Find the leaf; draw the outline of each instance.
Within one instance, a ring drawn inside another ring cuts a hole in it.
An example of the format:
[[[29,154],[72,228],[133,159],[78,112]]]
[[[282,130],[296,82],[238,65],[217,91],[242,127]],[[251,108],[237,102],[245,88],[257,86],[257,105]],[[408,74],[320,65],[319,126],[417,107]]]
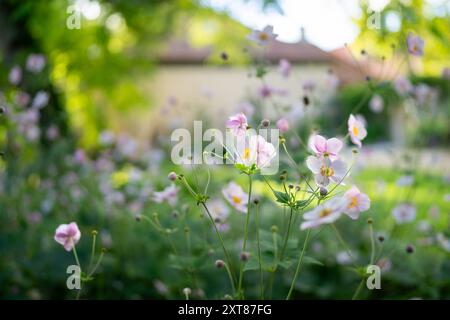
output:
[[[283,204],[288,205],[290,200],[289,195],[284,192],[279,191],[275,191],[273,192],[276,198],[276,201]]]
[[[311,264],[320,266],[324,266],[324,264],[320,261],[316,259],[309,256],[304,256],[303,261],[303,262],[307,264]]]
[[[265,73],[266,75],[268,71],[262,66],[258,66],[260,67],[257,67],[256,72],[256,77],[260,78],[264,77]]]
[[[300,200],[296,201],[295,209],[299,210],[304,208],[308,206],[309,202],[308,200]]]

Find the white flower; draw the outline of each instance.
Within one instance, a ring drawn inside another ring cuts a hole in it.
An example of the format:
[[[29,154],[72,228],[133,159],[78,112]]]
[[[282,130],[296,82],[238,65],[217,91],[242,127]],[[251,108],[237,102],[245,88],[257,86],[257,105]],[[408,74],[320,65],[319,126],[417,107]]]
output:
[[[344,195],[345,198],[347,198],[347,206],[345,212],[349,217],[355,220],[359,218],[359,213],[366,211],[370,208],[370,201],[369,197],[365,194],[360,192],[356,186],[352,186]]]
[[[342,214],[347,205],[347,200],[344,198],[334,198],[318,206],[312,210],[308,212],[303,215],[304,223],[303,221],[299,229],[304,230],[310,228],[314,228],[319,226],[323,224],[329,224],[335,222]]]
[[[278,35],[273,33],[273,26],[268,25],[261,31],[257,30],[253,30],[251,34],[248,37],[248,39],[257,43],[260,45],[264,46],[268,44],[269,42],[270,41],[275,39]]]
[[[398,94],[400,95],[404,95],[408,94],[412,92],[414,88],[410,81],[406,77],[402,76],[401,76],[397,78],[394,83],[394,87]]]
[[[36,109],[41,109],[47,106],[50,97],[48,93],[44,91],[38,91],[32,102],[31,108]]]
[[[42,71],[45,66],[46,62],[46,61],[45,57],[41,54],[30,54],[27,59],[26,64],[26,69],[31,72],[34,73],[38,73]]]
[[[235,163],[242,164],[247,167],[250,167],[254,165],[259,169],[262,169],[270,166],[272,159],[277,155],[274,145],[266,141],[263,136],[257,135],[252,135],[249,137],[244,137],[238,138],[236,149],[236,154]]]
[[[351,264],[352,260],[352,258],[348,252],[346,251],[341,251],[336,254],[336,259],[337,263],[343,265],[347,265]]]
[[[244,192],[242,188],[234,182],[230,182],[222,191],[223,194],[226,200],[238,211],[246,214],[247,210],[248,194]]]
[[[402,224],[410,222],[414,220],[416,216],[416,210],[415,206],[409,203],[403,203],[393,208],[392,213],[394,217],[394,218],[398,224]]]
[[[343,180],[346,174],[347,168],[345,163],[340,160],[336,160],[332,161],[328,158],[320,158],[313,156],[309,156],[306,161],[307,167],[313,172],[317,185],[325,187],[328,186],[331,181],[337,184],[342,183]]]
[[[348,130],[352,142],[359,147],[363,146],[362,145],[361,141],[367,136],[367,132],[364,125],[363,121],[360,120],[355,117],[351,114],[348,120]]]

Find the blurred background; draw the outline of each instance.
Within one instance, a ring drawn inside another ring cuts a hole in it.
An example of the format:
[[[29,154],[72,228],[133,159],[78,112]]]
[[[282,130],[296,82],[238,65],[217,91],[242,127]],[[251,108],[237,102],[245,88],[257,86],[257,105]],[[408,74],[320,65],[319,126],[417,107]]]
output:
[[[368,298],[450,298],[449,228],[450,194],[450,0],[305,1],[283,0],[73,0],[0,0],[0,207],[0,297],[15,299],[72,298],[74,294],[65,288],[65,268],[74,258],[53,241],[54,230],[61,223],[78,221],[83,234],[79,250],[81,259],[89,259],[91,230],[99,230],[99,245],[108,249],[98,277],[88,284],[83,298],[183,298],[179,291],[191,281],[179,271],[186,267],[166,255],[169,246],[158,233],[135,221],[135,215],[158,212],[163,222],[172,227],[182,223],[172,216],[192,215],[197,220],[192,227],[208,230],[195,203],[181,192],[177,205],[152,201],[154,193],[168,185],[167,173],[178,169],[170,163],[170,133],[177,128],[192,128],[193,119],[202,119],[205,127],[223,128],[228,115],[243,111],[257,125],[264,117],[276,120],[277,114],[268,106],[277,104],[298,135],[306,139],[314,130],[328,136],[345,136],[348,115],[356,110],[367,124],[368,132],[352,179],[374,199],[370,215],[378,218],[380,232],[388,234],[395,225],[390,212],[398,203],[413,202],[417,209],[416,224],[402,228],[399,247],[411,243],[420,248],[412,261],[405,260],[405,253],[383,260],[391,269],[387,276],[387,291],[367,294]],[[325,234],[315,247],[315,257],[325,263],[306,270],[308,280],[297,288],[297,297],[320,298],[348,298],[355,279],[344,273],[346,262],[337,256],[331,235]],[[213,267],[217,252],[212,235],[207,249],[201,246],[204,241],[199,232],[193,242],[196,269],[200,273],[195,298],[218,297],[225,282]],[[246,39],[253,29],[262,29],[271,24],[278,37],[262,49]],[[425,55],[421,57],[407,55],[406,38],[411,31],[425,40]],[[366,251],[367,234],[357,234],[357,227],[347,230],[350,243],[363,257]],[[220,187],[230,178],[222,167],[215,174],[215,195],[220,198]],[[299,163],[305,159],[304,152],[287,136]],[[267,214],[266,230],[276,223],[276,214]],[[256,72],[262,63],[266,66],[263,83]],[[276,205],[268,200],[268,211],[275,211]],[[281,280],[277,290],[285,289],[286,284]]]

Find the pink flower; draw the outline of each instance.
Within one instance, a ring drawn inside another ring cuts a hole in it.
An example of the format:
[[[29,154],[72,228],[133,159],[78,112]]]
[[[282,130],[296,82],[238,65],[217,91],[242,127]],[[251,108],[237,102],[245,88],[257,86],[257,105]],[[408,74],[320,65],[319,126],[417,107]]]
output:
[[[223,201],[224,200],[216,199],[209,202],[209,209],[212,217],[214,221],[218,224],[222,224],[222,223],[226,222],[227,219],[229,215],[229,209]]]
[[[32,102],[31,108],[36,109],[40,109],[44,108],[48,104],[50,97],[49,93],[41,90],[42,91],[38,91]]]
[[[342,183],[347,171],[346,164],[340,160],[336,160],[332,161],[328,158],[320,158],[313,156],[309,156],[306,161],[307,167],[313,172],[317,185],[325,187],[329,185],[330,182],[333,182],[337,184]]]
[[[450,80],[450,67],[447,67],[443,69],[442,74],[442,78],[449,80]]]
[[[361,140],[362,140],[367,136],[367,132],[366,130],[363,122],[355,117],[351,114],[348,120],[348,130],[352,142],[359,147],[363,146],[362,145]]]
[[[304,230],[310,228],[315,228],[323,224],[329,224],[334,222],[339,219],[341,215],[347,204],[347,201],[343,198],[334,198],[318,206],[311,211],[307,212],[303,215],[304,223],[303,221],[299,229]]]
[[[381,96],[377,95],[374,95],[371,99],[369,103],[369,109],[375,113],[379,113],[383,111],[384,107],[384,102]]]
[[[179,189],[174,185],[170,185],[163,190],[159,192],[154,192],[153,195],[153,201],[157,203],[161,203],[165,201],[169,203],[172,206],[176,205],[178,198],[177,194],[178,196]]]
[[[289,123],[287,119],[285,118],[280,118],[277,122],[276,124],[278,129],[279,129],[281,133],[284,133],[288,131],[289,129]]]
[[[288,78],[290,74],[292,68],[291,65],[287,59],[281,59],[279,62],[279,71],[281,75],[285,78]]]
[[[242,164],[248,167],[255,165],[258,169],[262,169],[267,167],[271,165],[271,161],[276,155],[276,151],[274,146],[270,143],[265,140],[263,136],[257,135],[253,135],[249,137],[243,137],[238,140],[236,158],[235,162],[238,164]]]
[[[40,54],[30,54],[27,59],[26,64],[26,69],[31,72],[34,73],[38,73],[42,71],[45,66],[46,61],[44,56]]]
[[[259,90],[259,95],[263,98],[267,98],[271,96],[272,96],[273,91],[272,88],[267,85],[263,85]]]
[[[247,210],[248,194],[244,192],[242,188],[234,182],[230,182],[222,191],[223,195],[228,202],[238,211],[246,214]]]
[[[14,66],[11,70],[9,74],[8,79],[11,84],[16,85],[21,81],[22,77],[22,69],[19,67],[21,66]]]
[[[303,89],[305,92],[309,92],[311,93],[315,90],[316,86],[316,82],[312,80],[308,80],[303,83]]]
[[[409,79],[403,76],[401,76],[397,78],[394,83],[394,87],[398,94],[401,95],[405,95],[409,93],[413,92],[414,88]]]
[[[273,33],[273,26],[268,25],[261,31],[257,30],[253,30],[251,34],[248,37],[248,39],[258,44],[263,46],[267,45],[270,41],[275,39],[278,35]]]
[[[248,125],[246,116],[242,113],[239,113],[235,115],[230,117],[229,118],[226,124],[226,127],[231,130],[234,134],[239,136],[241,135],[245,135]]]
[[[65,247],[63,248],[67,251],[71,251],[73,247],[77,244],[81,236],[81,234],[77,225],[75,222],[73,222],[69,224],[62,224],[56,229],[54,238],[56,242],[57,242]]]
[[[347,200],[347,206],[344,211],[349,217],[355,220],[359,218],[359,213],[366,211],[370,208],[370,201],[369,197],[365,194],[361,193],[356,186],[352,186],[347,192],[345,192],[344,196]]]
[[[394,218],[398,224],[402,224],[407,223],[413,221],[416,217],[416,210],[415,206],[409,203],[403,203],[397,206],[398,207],[393,208],[392,213],[394,217]]]
[[[423,56],[424,54],[424,47],[425,43],[423,39],[419,36],[414,35],[411,31],[407,37],[407,43],[408,51],[411,55],[418,56]]]
[[[336,138],[326,139],[320,135],[314,135],[310,137],[308,144],[311,150],[315,153],[317,157],[329,157],[330,160],[335,160],[339,158],[338,153],[342,149],[343,144],[340,140]]]

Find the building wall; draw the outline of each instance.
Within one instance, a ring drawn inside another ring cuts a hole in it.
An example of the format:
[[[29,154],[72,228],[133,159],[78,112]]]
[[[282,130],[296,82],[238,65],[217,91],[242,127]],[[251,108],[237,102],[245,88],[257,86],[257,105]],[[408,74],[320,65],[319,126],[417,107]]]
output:
[[[223,123],[225,118],[234,112],[240,102],[250,97],[255,97],[262,84],[261,80],[250,76],[251,69],[240,67],[193,65],[189,66],[183,65],[161,65],[151,78],[145,80],[144,87],[153,102],[148,112],[144,112],[140,118],[141,123],[134,123],[130,129],[135,136],[150,137],[161,131],[165,132],[177,127],[192,127],[192,120],[206,117],[211,120],[210,125],[218,125]],[[277,89],[286,90],[290,93],[286,96],[278,96],[274,99],[279,103],[296,101],[300,102],[303,96],[302,86],[305,81],[316,81],[320,86],[325,83],[329,66],[325,64],[316,64],[314,65],[294,65],[291,75],[288,79],[282,78],[274,66],[266,77],[266,82]],[[322,98],[329,94],[329,90],[325,90],[319,94]]]

